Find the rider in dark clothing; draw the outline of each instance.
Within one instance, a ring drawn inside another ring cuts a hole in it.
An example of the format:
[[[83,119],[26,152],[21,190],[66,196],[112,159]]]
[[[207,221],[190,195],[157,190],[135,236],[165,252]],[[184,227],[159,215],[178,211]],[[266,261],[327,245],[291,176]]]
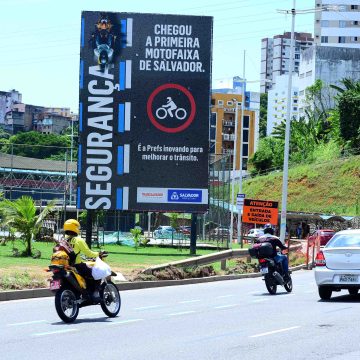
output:
[[[285,277],[289,276],[288,275],[288,259],[286,255],[280,254],[277,251],[277,247],[281,249],[282,250],[286,250],[289,248],[283,244],[282,243],[278,237],[274,236],[274,230],[270,227],[266,227],[264,230],[264,235],[260,237],[259,237],[258,241],[261,243],[266,242],[271,244],[273,248],[273,252],[272,256],[277,263],[282,263],[282,267],[284,272]]]

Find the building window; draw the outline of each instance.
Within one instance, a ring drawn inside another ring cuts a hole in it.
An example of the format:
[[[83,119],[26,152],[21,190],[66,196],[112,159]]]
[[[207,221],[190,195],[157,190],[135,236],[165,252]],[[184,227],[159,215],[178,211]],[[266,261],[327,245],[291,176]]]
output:
[[[249,130],[245,129],[243,131],[243,135],[242,142],[248,142],[249,140],[248,141],[249,137]]]
[[[300,59],[300,54],[295,54],[295,59]]]
[[[351,10],[357,10],[358,9],[358,5],[351,5]]]
[[[227,105],[229,106],[233,106],[233,101],[227,101]]]
[[[303,96],[304,94],[304,90],[301,90],[299,93],[300,96]]]
[[[321,43],[328,43],[328,36],[321,36]]]
[[[342,20],[339,20],[339,28],[345,28],[346,26],[346,21]]]
[[[322,20],[321,23],[321,27],[329,27],[329,21],[327,20]]]
[[[295,90],[293,94],[295,95],[293,96],[295,96],[299,95],[298,94],[297,90],[296,92]]]
[[[356,26],[358,25],[358,21],[353,21],[352,24]]]
[[[312,76],[312,71],[308,71],[307,73],[306,71],[306,77],[308,77]]]
[[[243,119],[243,128],[249,128],[249,120],[250,122],[249,116],[244,116]]]
[[[293,111],[297,111],[297,107],[293,107]]]
[[[342,36],[339,36],[338,39],[338,43],[345,43],[346,41],[346,37]]]
[[[353,37],[353,42],[358,42],[358,37]]]
[[[243,156],[248,156],[248,144],[243,144]]]
[[[218,100],[218,104],[219,106],[223,106],[224,103],[223,100]]]

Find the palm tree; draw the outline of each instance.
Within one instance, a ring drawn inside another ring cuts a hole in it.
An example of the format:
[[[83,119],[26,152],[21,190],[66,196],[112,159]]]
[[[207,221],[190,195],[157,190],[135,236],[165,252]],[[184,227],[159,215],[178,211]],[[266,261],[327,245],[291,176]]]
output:
[[[28,196],[23,196],[13,201],[6,199],[1,202],[0,205],[1,212],[3,216],[3,224],[12,227],[20,233],[25,244],[27,257],[32,255],[31,246],[32,241],[41,229],[42,222],[53,208],[54,204],[52,203],[49,204],[36,216],[36,208],[34,200]]]

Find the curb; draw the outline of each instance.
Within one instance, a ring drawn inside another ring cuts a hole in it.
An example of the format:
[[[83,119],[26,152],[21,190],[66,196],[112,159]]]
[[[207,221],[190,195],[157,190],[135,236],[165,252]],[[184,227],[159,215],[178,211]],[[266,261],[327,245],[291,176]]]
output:
[[[236,280],[246,278],[254,278],[263,276],[259,273],[246,273],[248,274],[230,275],[223,275],[201,278],[196,278],[177,280],[148,281],[136,282],[126,282],[116,283],[117,288],[121,291],[130,290],[134,290],[170,286],[187,285],[191,284],[211,282],[232,280]],[[33,289],[9,291],[0,291],[0,302],[5,301],[24,299],[48,297],[54,296],[53,292],[46,288],[41,288],[39,289]],[[291,271],[296,271],[308,268],[303,264],[290,268]]]

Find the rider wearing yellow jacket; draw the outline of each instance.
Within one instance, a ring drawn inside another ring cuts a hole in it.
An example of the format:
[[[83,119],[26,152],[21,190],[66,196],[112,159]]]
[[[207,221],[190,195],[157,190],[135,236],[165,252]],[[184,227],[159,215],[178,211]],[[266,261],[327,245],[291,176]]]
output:
[[[90,278],[92,277],[91,273],[91,269],[83,261],[81,257],[82,254],[86,256],[86,257],[95,258],[99,256],[99,252],[94,251],[90,250],[87,244],[80,236],[80,224],[77,220],[73,219],[68,219],[64,224],[64,230],[66,237],[67,242],[71,245],[76,255],[75,263],[74,265],[78,271],[80,275]]]

